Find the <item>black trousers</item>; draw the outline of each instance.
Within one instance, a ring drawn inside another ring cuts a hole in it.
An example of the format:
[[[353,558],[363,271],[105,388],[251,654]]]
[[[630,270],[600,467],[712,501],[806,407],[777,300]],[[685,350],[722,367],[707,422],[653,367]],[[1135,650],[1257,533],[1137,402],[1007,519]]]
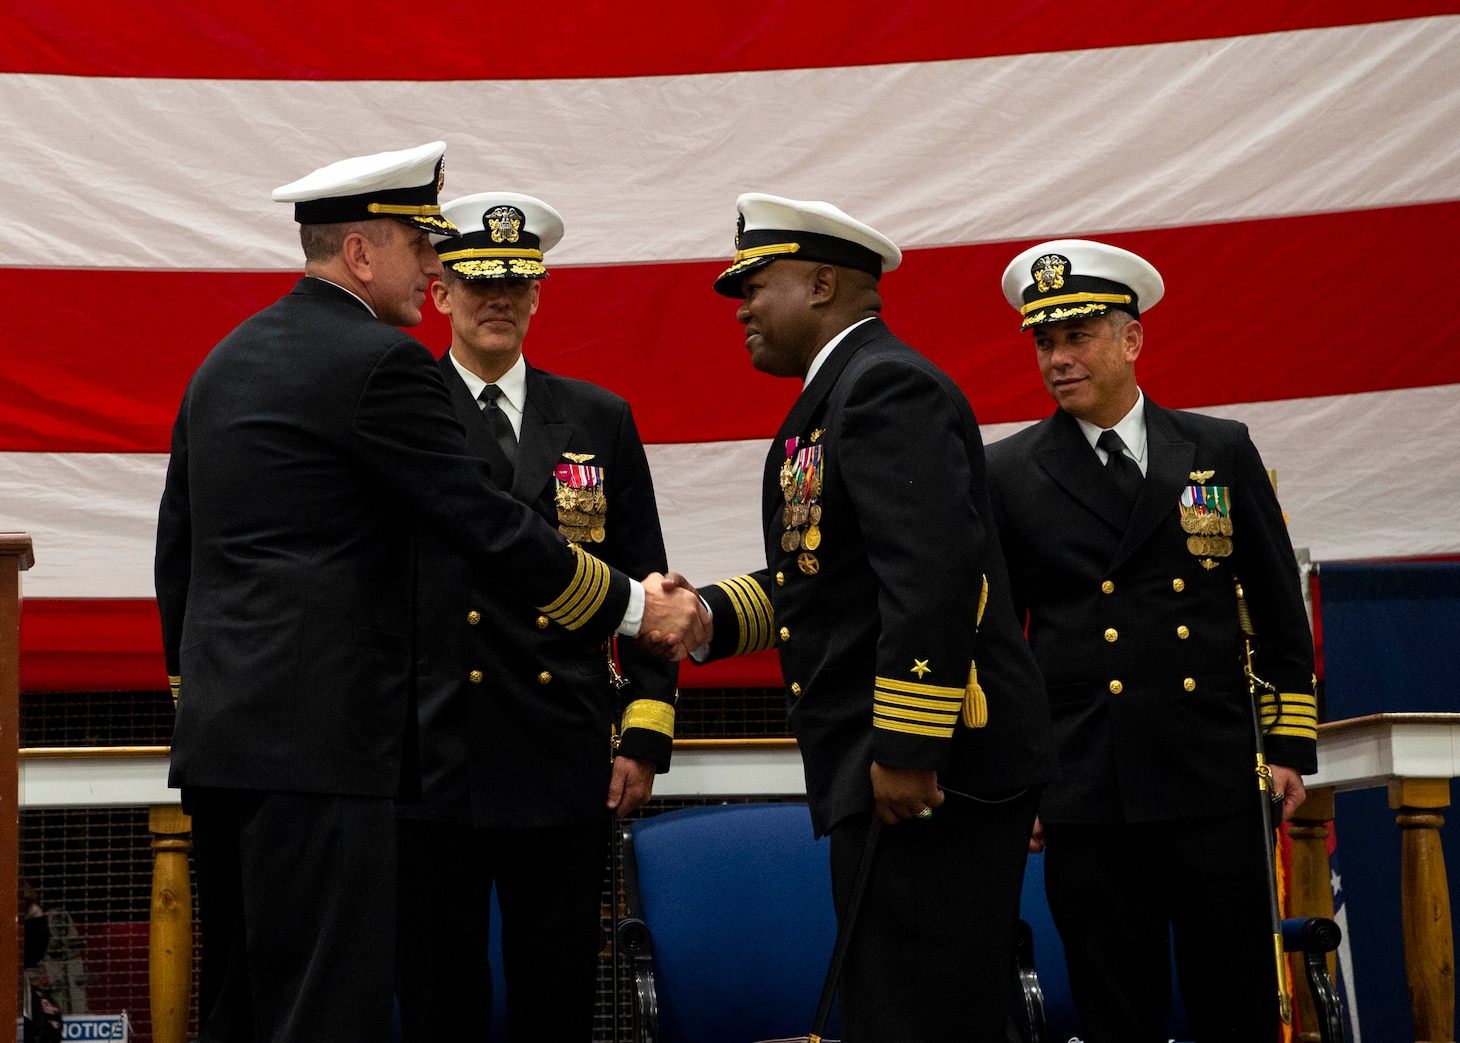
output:
[[[1277,989],[1261,827],[1255,807],[1253,814],[1173,823],[1074,825],[1045,824],[1046,894],[1065,949],[1072,992],[1087,1043],[1166,1043],[1171,989],[1172,942],[1181,993],[1195,1042],[1259,1043],[1278,1040]]]
[[[192,820],[202,939],[199,997],[200,1043],[387,1043],[391,1032],[391,970],[394,941],[394,803],[392,799],[199,788],[188,788],[183,797]]]
[[[445,1039],[482,1038],[494,1003],[488,947],[491,890],[495,882],[501,914],[508,1034],[511,1041],[588,1043],[592,1036],[599,954],[604,946],[601,904],[610,837],[606,811],[604,820],[594,824],[543,828],[493,829],[401,819],[398,824],[399,877],[396,982],[404,1043],[432,1043]]]
[[[983,803],[951,794],[929,820],[910,820],[881,830],[872,871],[854,929],[838,993],[846,1043],[1007,1043],[1007,1003],[1012,963],[1012,940],[1038,792],[1029,789],[1001,803]],[[838,823],[831,831],[831,859],[834,896],[840,915],[853,882],[872,816],[866,813]]]

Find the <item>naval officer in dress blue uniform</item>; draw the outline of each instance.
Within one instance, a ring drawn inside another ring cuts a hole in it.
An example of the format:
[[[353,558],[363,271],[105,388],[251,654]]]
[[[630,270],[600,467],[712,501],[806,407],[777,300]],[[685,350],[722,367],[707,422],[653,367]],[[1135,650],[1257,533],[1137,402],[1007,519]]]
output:
[[[713,615],[712,657],[777,647],[788,696],[789,719],[801,749],[816,833],[830,834],[834,894],[843,909],[874,815],[884,823],[841,983],[842,1024],[852,1043],[950,1040],[1003,1041],[1012,933],[1038,790],[1051,770],[1052,752],[1043,684],[1016,621],[985,485],[983,449],[973,411],[955,382],[892,333],[880,317],[879,279],[900,264],[901,252],[887,237],[829,204],[750,193],[740,196],[736,260],[715,282],[717,292],[736,299],[752,366],[805,384],[769,448],[762,487],[766,568],[701,589]]]
[[[492,484],[486,466],[470,453],[434,358],[399,327],[416,325],[430,282],[442,269],[429,235],[455,233],[438,208],[445,144],[438,141],[418,148],[341,160],[274,191],[274,200],[294,204],[306,273],[290,294],[245,321],[211,351],[189,382],[174,428],[168,472],[159,514],[155,573],[166,663],[179,699],[169,774],[192,818],[202,926],[199,1039],[207,1043],[383,1042],[390,1034],[395,918],[395,797],[415,785],[412,622],[412,531],[419,520],[457,549],[471,569],[561,626],[594,637],[664,629],[702,642],[699,599],[670,590],[657,575],[639,584],[567,541],[558,530]]]
[[[1143,347],[1144,317],[1165,293],[1163,279],[1148,261],[1128,251],[1091,241],[1059,239],[1024,250],[1005,270],[1002,290],[1032,336],[1037,365],[1057,408],[1050,417],[988,448],[990,485],[1016,607],[1047,683],[1060,757],[1060,775],[1045,791],[1040,810],[1049,903],[1064,944],[1074,997],[1088,1042],[1165,1043],[1172,936],[1183,999],[1197,1040],[1276,1040],[1278,1028],[1277,994],[1256,783],[1256,746],[1236,592],[1240,582],[1261,644],[1254,671],[1277,689],[1262,700],[1262,723],[1274,792],[1289,816],[1304,799],[1301,774],[1317,768],[1312,644],[1291,543],[1267,474],[1243,424],[1159,407],[1137,384],[1135,366]]]
[[[669,769],[678,668],[625,641],[614,650],[600,635],[569,631],[477,574],[445,543],[423,529],[418,538],[416,585],[417,682],[423,773],[423,799],[400,805],[398,977],[403,1037],[409,1043],[473,1036],[494,1004],[488,955],[489,899],[495,882],[501,911],[508,1033],[511,1039],[585,1041],[592,1037],[601,931],[600,903],[610,835],[606,808],[625,816],[650,799],[655,773]],[[489,466],[494,480],[577,545],[630,575],[665,570],[665,552],[647,458],[627,401],[599,386],[540,370],[526,361],[522,346],[548,275],[544,257],[564,236],[562,217],[548,203],[521,193],[488,191],[445,203],[442,213],[462,234],[437,242],[444,274],[431,288],[435,305],[451,321],[452,341],[438,365],[471,450]]]

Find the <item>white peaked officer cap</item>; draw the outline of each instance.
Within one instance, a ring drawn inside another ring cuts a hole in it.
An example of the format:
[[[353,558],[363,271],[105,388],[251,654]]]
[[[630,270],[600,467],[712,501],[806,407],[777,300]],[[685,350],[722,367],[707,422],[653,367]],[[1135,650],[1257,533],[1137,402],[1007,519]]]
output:
[[[456,235],[455,227],[441,215],[438,196],[444,184],[444,142],[438,141],[414,148],[340,160],[272,191],[274,201],[295,203],[295,221],[302,224],[330,224],[387,218],[437,234]]]
[[[890,239],[827,202],[796,200],[754,192],[741,194],[737,200],[738,220],[735,261],[715,280],[714,291],[729,297],[744,297],[741,286],[744,276],[779,259],[800,259],[859,269],[876,277],[899,266],[902,252]]]
[[[562,218],[553,207],[532,196],[510,192],[489,192],[465,196],[443,205],[442,214],[460,231],[460,238],[441,238],[435,244],[442,263],[460,278],[471,280],[502,278],[543,279],[548,273],[543,261],[543,255],[561,240],[564,230]]]
[[[1010,262],[1003,275],[1002,288],[1007,301],[1023,315],[1021,330],[1039,324],[1105,314],[1111,308],[1123,310],[1138,318],[1142,310],[1151,308],[1164,296],[1164,283],[1158,271],[1146,260],[1129,251],[1098,242],[1078,239],[1064,239],[1041,243],[1022,252]]]

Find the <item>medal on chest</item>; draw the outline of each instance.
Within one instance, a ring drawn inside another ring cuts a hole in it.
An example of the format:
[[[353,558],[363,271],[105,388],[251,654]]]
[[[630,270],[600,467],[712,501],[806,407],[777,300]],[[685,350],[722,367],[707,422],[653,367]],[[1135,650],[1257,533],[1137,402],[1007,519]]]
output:
[[[559,522],[559,530],[571,542],[578,544],[603,542],[606,537],[606,498],[604,490],[604,468],[586,465],[594,454],[563,453],[571,463],[560,463],[554,468],[555,500]]]
[[[1199,483],[1185,487],[1180,498],[1180,520],[1183,531],[1189,534],[1186,543],[1188,551],[1200,559],[1203,568],[1214,569],[1218,563],[1215,559],[1228,556],[1233,553],[1230,486],[1205,486],[1206,480],[1214,475],[1212,471],[1192,472],[1190,477]]]
[[[818,429],[811,434],[811,444],[802,445],[799,437],[790,439],[785,443],[787,457],[781,468],[780,484],[784,499],[782,522],[785,530],[781,538],[781,548],[789,554],[801,550],[796,564],[804,574],[813,575],[819,570],[819,563],[813,553],[821,544],[820,522],[822,518],[821,495],[823,467],[823,446],[815,443],[822,432]]]

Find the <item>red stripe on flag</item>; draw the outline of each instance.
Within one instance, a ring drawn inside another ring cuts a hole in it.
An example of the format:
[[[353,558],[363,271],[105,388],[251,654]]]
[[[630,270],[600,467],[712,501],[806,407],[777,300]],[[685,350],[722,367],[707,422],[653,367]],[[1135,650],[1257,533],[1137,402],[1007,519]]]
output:
[[[778,653],[775,648],[698,665],[689,662],[681,663],[679,683],[681,689],[725,687],[730,688],[757,687],[782,687],[784,683],[779,666]]]
[[[313,0],[305,5],[240,4],[226,0],[156,0],[143,4],[99,4],[91,0],[27,0],[0,13],[0,71],[70,75],[208,79],[409,80],[534,79],[682,74],[913,62],[1208,39],[1457,13],[1447,0],[1315,0],[1278,4],[1245,0],[1219,5],[1165,5],[1156,17],[1145,0],[1108,0],[1096,9],[1076,0],[1041,0],[1003,7],[947,0],[887,4],[882,0],[841,0],[835,3],[691,4],[670,0],[626,4],[612,0],[547,0],[510,9],[456,0],[419,10],[377,0]]]
[[[1127,233],[1100,237],[1148,257],[1165,276],[1168,297],[1146,317],[1147,343],[1138,368],[1143,386],[1162,406],[1185,408],[1460,383],[1460,311],[1438,305],[1430,280],[1433,243],[1460,238],[1460,201],[1422,206]],[[65,272],[0,268],[0,296],[17,303],[0,356],[11,385],[0,427],[0,450],[166,452],[177,406],[192,369],[232,326],[288,289],[295,277],[278,273]],[[527,340],[527,355],[537,366],[602,384],[628,398],[647,442],[672,443],[763,438],[776,430],[799,386],[757,373],[748,364],[734,303],[709,289],[723,262],[555,269]],[[1003,268],[1024,243],[910,250],[901,268],[884,279],[885,314],[894,331],[949,371],[963,386],[984,423],[1035,419],[1052,409],[1036,371],[1030,340],[998,289]],[[439,355],[450,341],[446,321],[428,305],[426,321],[413,332]]]
[[[28,598],[23,600],[20,623],[20,688],[24,691],[95,691],[162,690],[168,688],[157,606],[152,599],[46,599]]]

